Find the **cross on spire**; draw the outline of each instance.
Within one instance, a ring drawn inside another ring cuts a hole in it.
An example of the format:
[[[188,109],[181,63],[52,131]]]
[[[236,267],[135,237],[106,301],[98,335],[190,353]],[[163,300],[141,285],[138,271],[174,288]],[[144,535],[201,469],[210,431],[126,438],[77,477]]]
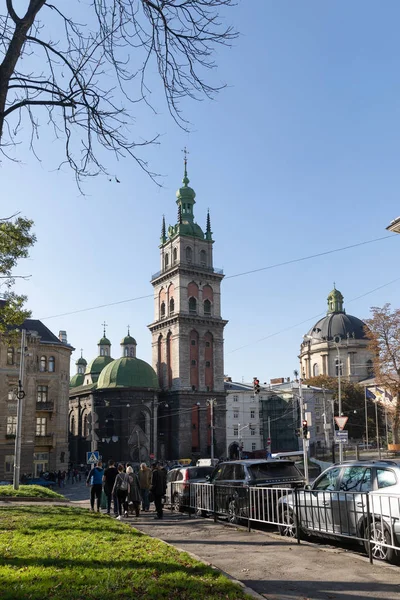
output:
[[[81,353],[81,358],[83,358],[83,349],[82,348],[80,349]]]
[[[187,162],[187,157],[189,153],[189,152],[186,147],[186,145],[182,151],[184,154],[184,158],[185,168],[186,170]]]
[[[127,327],[128,331],[128,337],[130,334],[130,327],[129,323]]]
[[[102,324],[103,328],[103,336],[106,337],[106,327],[109,325],[107,324],[106,324],[105,320]]]

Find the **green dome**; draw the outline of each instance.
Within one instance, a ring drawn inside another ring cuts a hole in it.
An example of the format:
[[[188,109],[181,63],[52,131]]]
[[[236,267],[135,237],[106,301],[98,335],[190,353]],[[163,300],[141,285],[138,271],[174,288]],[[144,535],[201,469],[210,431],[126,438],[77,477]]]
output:
[[[98,343],[98,345],[111,345],[111,343],[109,339],[104,336],[103,336]]]
[[[121,344],[122,345],[137,345],[136,341],[132,336],[128,335],[122,339]]]
[[[98,356],[89,363],[86,369],[85,374],[91,374],[93,382],[96,382],[102,370],[114,360],[111,356]]]
[[[82,385],[83,385],[84,379],[84,374],[82,373],[76,373],[70,380],[69,387],[72,388],[78,387]]]
[[[85,366],[87,365],[87,361],[82,357],[78,358],[78,359],[75,364],[77,365],[81,365]]]
[[[183,223],[178,225],[178,232],[180,235],[193,236],[202,239],[204,239],[204,233],[201,227],[196,223],[192,222],[187,222],[189,223]]]
[[[144,361],[133,357],[123,357],[114,361],[110,364],[102,371],[98,380],[97,389],[112,388],[149,388],[158,389],[159,387],[157,375],[152,367]]]

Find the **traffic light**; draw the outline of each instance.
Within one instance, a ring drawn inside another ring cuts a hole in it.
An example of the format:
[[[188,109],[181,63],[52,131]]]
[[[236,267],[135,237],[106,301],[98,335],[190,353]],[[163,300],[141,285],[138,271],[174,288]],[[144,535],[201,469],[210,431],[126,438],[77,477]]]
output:
[[[302,423],[302,430],[303,438],[306,439],[307,439],[308,435],[308,425],[307,420],[303,420]]]
[[[260,383],[257,377],[253,378],[253,386],[254,394],[257,395],[260,393]]]

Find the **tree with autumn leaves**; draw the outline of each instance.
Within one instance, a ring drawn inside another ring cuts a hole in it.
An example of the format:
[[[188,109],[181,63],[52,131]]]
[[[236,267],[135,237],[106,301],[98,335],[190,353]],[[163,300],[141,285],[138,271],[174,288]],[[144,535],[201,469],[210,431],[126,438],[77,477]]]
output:
[[[393,402],[393,407],[390,413],[392,422],[393,440],[396,444],[400,443],[400,309],[391,309],[391,305],[387,303],[382,308],[376,307],[371,308],[372,316],[366,320],[366,334],[369,340],[369,349],[373,355],[373,361],[375,378],[376,384],[382,386],[385,390],[389,391],[392,397],[397,399],[397,402]]]

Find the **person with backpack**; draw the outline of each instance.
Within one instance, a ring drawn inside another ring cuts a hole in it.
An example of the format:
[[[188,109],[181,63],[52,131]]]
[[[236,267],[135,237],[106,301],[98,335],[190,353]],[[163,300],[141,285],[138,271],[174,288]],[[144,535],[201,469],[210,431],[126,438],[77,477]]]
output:
[[[124,516],[127,517],[128,515],[128,508],[127,499],[129,483],[129,475],[124,472],[124,467],[121,463],[118,466],[118,471],[113,488],[112,493],[116,495],[118,503],[118,513],[117,520],[122,520],[122,510],[124,510]]]
[[[118,474],[118,471],[114,460],[110,459],[108,463],[108,467],[105,469],[103,478],[104,486],[104,491],[107,497],[107,514],[110,514],[111,508],[111,501],[113,498],[114,508],[114,515],[118,517],[118,504],[117,500],[116,495],[112,493],[115,481]]]
[[[102,462],[98,462],[96,466],[89,472],[86,483],[87,486],[91,486],[91,498],[90,496],[91,511],[95,511],[94,510],[95,497],[97,500],[97,512],[100,512],[100,504],[101,500],[103,476],[104,472],[102,466]]]
[[[152,464],[153,468],[152,477],[151,492],[153,493],[155,506],[157,514],[154,518],[157,519],[163,519],[163,506],[162,499],[166,492],[166,478],[165,471],[161,467],[160,462],[156,462]]]

